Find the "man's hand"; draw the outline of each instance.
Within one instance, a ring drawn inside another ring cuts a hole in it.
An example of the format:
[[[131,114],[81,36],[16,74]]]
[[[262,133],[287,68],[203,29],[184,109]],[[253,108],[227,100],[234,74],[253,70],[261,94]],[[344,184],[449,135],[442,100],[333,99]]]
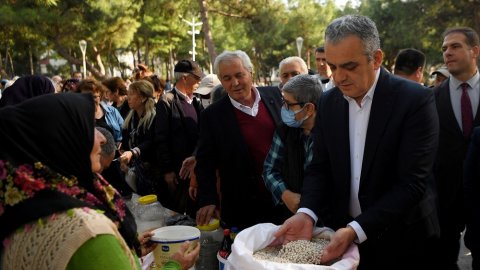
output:
[[[181,179],[187,179],[193,175],[195,166],[196,164],[196,160],[195,156],[191,156],[189,157],[188,157],[183,161],[182,166],[179,172],[179,175]]]
[[[270,245],[273,246],[278,245],[285,244],[292,241],[299,240],[311,240],[313,231],[314,222],[311,217],[304,213],[298,213],[286,220],[284,223],[273,236],[276,238]]]
[[[323,252],[321,260],[322,264],[326,263],[342,256],[353,242],[356,237],[356,234],[352,227],[347,226],[346,228],[342,228],[336,231],[330,242],[327,246]]]
[[[201,208],[197,211],[196,217],[196,221],[197,225],[203,225],[208,224],[213,217],[219,218],[218,210],[217,212],[216,210],[216,206],[214,205],[208,205]]]
[[[299,207],[299,206],[301,195],[298,193],[293,192],[287,189],[282,194],[282,200],[286,206],[292,213],[296,213]]]

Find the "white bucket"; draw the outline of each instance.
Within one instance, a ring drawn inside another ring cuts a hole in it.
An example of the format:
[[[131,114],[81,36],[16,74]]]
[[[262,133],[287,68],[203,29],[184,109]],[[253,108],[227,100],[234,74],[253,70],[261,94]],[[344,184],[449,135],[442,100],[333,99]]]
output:
[[[160,228],[153,231],[151,231],[155,234],[151,237],[151,241],[158,244],[158,245],[153,252],[155,265],[150,267],[152,268],[161,269],[166,262],[171,258],[171,256],[177,252],[182,244],[187,241],[190,241],[190,245],[188,250],[186,252],[188,253],[195,248],[198,243],[200,236],[200,230],[194,227],[188,226],[177,225],[175,226],[169,226]]]

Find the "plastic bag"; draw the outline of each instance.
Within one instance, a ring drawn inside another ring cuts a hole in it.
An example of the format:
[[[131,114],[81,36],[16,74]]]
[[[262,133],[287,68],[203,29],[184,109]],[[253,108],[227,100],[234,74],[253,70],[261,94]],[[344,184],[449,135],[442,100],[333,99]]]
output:
[[[228,258],[225,268],[227,270],[243,270],[247,269],[264,270],[315,270],[347,270],[356,269],[359,263],[360,258],[358,248],[356,244],[351,245],[341,259],[330,266],[306,264],[280,263],[262,260],[258,260],[253,257],[253,253],[268,246],[274,239],[273,234],[278,230],[280,226],[269,223],[263,223],[248,228],[240,232],[236,237],[232,248],[232,252]],[[314,231],[313,235],[316,236],[320,234],[333,236],[333,231],[328,228],[317,228]]]
[[[149,162],[144,162],[139,158],[133,157],[131,163],[131,167],[130,167],[127,175],[133,173],[134,175],[135,188],[134,191],[139,194],[142,195],[155,194],[155,183],[153,175],[151,170],[151,166]],[[128,184],[128,179],[127,182]]]

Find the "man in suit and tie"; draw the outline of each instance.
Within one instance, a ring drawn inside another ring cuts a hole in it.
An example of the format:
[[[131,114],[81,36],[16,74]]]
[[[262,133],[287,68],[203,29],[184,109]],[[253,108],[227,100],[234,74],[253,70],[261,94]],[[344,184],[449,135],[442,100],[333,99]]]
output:
[[[247,54],[242,51],[225,51],[216,58],[214,68],[227,94],[204,110],[201,116],[199,145],[196,156],[197,162],[195,172],[197,176],[198,186],[197,200],[200,208],[197,213],[196,221],[199,225],[208,223],[211,218],[218,215],[216,210],[220,210],[221,219],[227,227],[234,227],[244,228],[263,222],[276,222],[279,217],[275,215],[273,202],[270,194],[267,190],[261,176],[263,168],[263,163],[269,150],[275,128],[280,122],[281,95],[279,90],[272,90],[258,89],[253,86],[253,66]],[[216,186],[216,169],[219,173],[221,196],[217,199]]]
[[[193,155],[197,145],[199,131],[198,122],[199,124],[200,113],[203,109],[201,102],[192,94],[198,87],[201,80],[204,75],[201,69],[197,63],[188,59],[179,61],[174,68],[174,74],[176,81],[175,86],[173,90],[164,94],[160,99],[156,106],[155,140],[158,162],[158,167],[160,174],[160,187],[158,191],[162,204],[168,208],[180,213],[186,213],[194,218],[196,210],[193,202],[188,195],[190,175],[186,174],[180,174],[180,170],[184,162],[194,161]]]
[[[465,223],[462,211],[463,205],[463,189],[462,185],[463,173],[463,165],[473,126],[480,126],[480,117],[478,110],[480,95],[480,86],[479,81],[480,77],[477,66],[477,61],[480,51],[479,35],[473,29],[466,27],[457,27],[445,30],[442,47],[444,62],[451,76],[434,89],[440,125],[439,147],[434,171],[437,184],[439,207],[439,216],[441,232],[440,242],[435,247],[434,251],[442,260],[442,269],[458,269],[457,261],[460,247],[461,232],[465,229]]]
[[[360,258],[359,269],[424,269],[428,260],[423,253],[429,246],[430,239],[438,236],[438,221],[432,187],[434,178],[432,170],[438,142],[438,119],[432,92],[419,84],[393,76],[381,67],[383,56],[376,24],[369,18],[358,15],[349,15],[335,19],[327,26],[325,37],[326,60],[331,68],[336,87],[325,93],[320,100],[315,130],[314,157],[305,174],[299,210],[276,231],[277,243],[284,243],[294,240],[312,238],[312,226],[328,226],[336,231],[320,260],[325,263],[342,256],[350,245],[355,242],[359,244]]]

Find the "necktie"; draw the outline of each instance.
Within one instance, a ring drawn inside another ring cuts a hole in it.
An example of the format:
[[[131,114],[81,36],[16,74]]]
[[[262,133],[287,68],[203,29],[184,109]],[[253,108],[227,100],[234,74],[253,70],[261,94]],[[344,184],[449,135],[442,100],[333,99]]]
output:
[[[461,109],[462,123],[463,133],[464,137],[468,139],[471,133],[471,132],[473,125],[473,117],[472,108],[469,96],[467,91],[469,87],[468,83],[463,83],[460,85],[462,89],[461,102]]]

